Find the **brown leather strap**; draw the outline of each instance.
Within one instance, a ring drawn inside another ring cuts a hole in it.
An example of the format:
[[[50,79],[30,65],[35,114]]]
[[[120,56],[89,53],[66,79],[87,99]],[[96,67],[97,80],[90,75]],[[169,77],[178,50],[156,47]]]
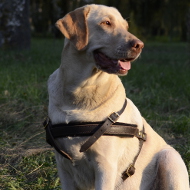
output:
[[[125,109],[127,105],[127,101],[126,98],[123,106],[118,112],[113,112],[99,128],[100,129],[97,129],[93,135],[89,137],[85,143],[81,146],[80,152],[83,152],[89,149],[102,135],[110,128],[112,124],[116,122]]]
[[[52,125],[52,124],[49,118],[46,119],[43,124],[46,131],[46,141],[57,150],[57,152],[61,154],[64,157],[72,161],[72,157],[67,153],[61,149],[59,145],[56,143],[55,138],[61,137],[74,136],[90,136],[88,140],[83,144],[80,151],[82,152],[86,150],[102,135],[113,135],[118,136],[137,137],[139,140],[139,150],[133,161],[133,163],[129,165],[127,169],[123,172],[122,177],[123,181],[135,173],[135,163],[139,155],[143,145],[143,142],[146,141],[146,135],[145,131],[144,126],[142,131],[138,131],[137,125],[116,122],[120,115],[122,114],[126,107],[127,103],[126,99],[125,102],[121,110],[117,112],[112,113],[106,120],[105,122],[82,123],[78,123],[62,124]]]
[[[46,141],[58,151],[61,155],[70,160],[72,160],[71,156],[65,151],[61,149],[57,142],[56,144],[55,138],[73,136],[88,136],[93,135],[96,130],[103,124],[102,122],[84,123],[76,123],[64,124],[60,124],[52,125],[51,121],[48,117],[44,122],[43,124],[46,131]],[[109,135],[131,137],[138,136],[139,132],[137,125],[133,124],[122,123],[116,122],[110,128],[110,129],[105,132],[104,135]]]
[[[71,137],[80,136],[89,136],[93,135],[96,130],[104,123],[101,122],[95,122],[91,123],[76,123],[64,124],[52,125],[51,130],[51,132],[54,138],[64,137],[73,136]],[[121,123],[117,122],[113,124],[110,129],[105,132],[104,135],[114,135],[121,136],[132,137],[137,136],[137,135],[139,131],[137,127],[138,126],[133,124]]]
[[[146,141],[147,136],[145,132],[144,126],[143,125],[143,130],[138,132],[136,135],[136,136],[139,140],[139,150],[133,161],[134,162],[130,164],[127,169],[123,172],[122,177],[123,180],[125,180],[129,177],[133,175],[135,172],[135,164],[138,157],[141,151],[144,141]]]
[[[56,143],[55,139],[52,134],[51,129],[52,127],[51,122],[49,118],[48,118],[44,121],[43,125],[46,131],[46,139],[47,143],[48,143],[55,148],[55,150],[59,153],[64,157],[72,161],[72,157],[67,153],[60,148],[60,146]]]

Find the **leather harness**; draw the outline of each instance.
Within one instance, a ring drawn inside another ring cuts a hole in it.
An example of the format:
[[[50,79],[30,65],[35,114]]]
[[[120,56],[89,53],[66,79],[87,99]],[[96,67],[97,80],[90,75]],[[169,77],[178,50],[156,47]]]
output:
[[[143,145],[143,142],[147,140],[146,139],[147,136],[145,132],[144,126],[143,125],[143,130],[141,132],[137,127],[137,125],[133,124],[124,123],[116,122],[121,114],[123,113],[127,105],[127,100],[125,100],[125,102],[123,106],[120,111],[116,112],[113,112],[105,121],[101,122],[79,122],[77,123],[75,122],[67,124],[58,124],[52,125],[52,121],[48,118],[44,121],[43,125],[46,131],[46,141],[52,146],[64,157],[72,161],[72,157],[65,151],[61,149],[59,145],[55,140],[55,138],[73,136],[71,137],[82,136],[90,136],[87,140],[81,147],[80,152],[84,152],[88,150],[102,135],[116,136],[125,137],[130,137],[128,138],[137,137],[139,140],[139,150],[133,161],[128,167],[122,174],[122,179],[124,180],[126,179],[135,173],[135,168],[134,166],[137,159],[139,155]]]

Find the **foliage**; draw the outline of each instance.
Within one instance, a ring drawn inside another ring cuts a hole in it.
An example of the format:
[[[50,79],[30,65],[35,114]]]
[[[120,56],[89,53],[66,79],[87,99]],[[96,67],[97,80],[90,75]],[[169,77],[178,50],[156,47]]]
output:
[[[30,35],[29,14],[29,0],[13,0],[5,1],[7,0],[2,0],[0,3],[0,47],[3,46],[10,48],[23,49],[29,49],[30,45]]]
[[[157,39],[167,41],[186,41],[188,36],[188,29],[186,25],[186,20],[190,4],[189,0],[177,1],[179,0],[166,0],[162,1],[158,0],[143,0],[139,1],[129,0],[122,1],[122,0],[50,0],[8,0],[10,1],[1,0],[0,5],[0,47],[2,46],[7,48],[23,49],[30,48],[30,32],[34,36],[41,36],[45,37],[49,36],[62,37],[61,33],[55,28],[55,22],[69,12],[80,6],[93,3],[107,5],[116,7],[126,19],[129,23],[130,27],[130,32],[135,33],[140,38],[146,40],[153,40]]]
[[[88,4],[94,3],[98,4],[102,4],[115,7],[121,12],[122,16],[128,20],[130,25],[130,31],[137,34],[137,30],[140,38],[150,39],[156,36],[164,36],[167,41],[176,40],[186,40],[187,36],[186,35],[187,28],[186,27],[186,17],[190,4],[189,0],[177,1],[179,0],[167,0],[163,1],[157,0],[143,0],[139,1],[129,0],[122,1],[122,0],[65,0],[59,0],[47,1],[43,0],[37,1],[33,0],[30,4],[31,16],[32,20],[33,34],[49,35],[51,30],[53,35],[57,36],[60,35],[55,28],[54,24],[58,19],[62,17],[67,13],[73,10],[78,7]]]
[[[1,78],[0,83],[0,166],[0,189],[7,190],[36,190],[40,189],[45,190],[60,189],[60,185],[57,173],[54,155],[51,147],[46,144],[44,130],[41,124],[47,113],[47,105],[48,103],[46,82],[50,74],[59,66],[61,51],[63,44],[63,40],[45,39],[36,39],[32,41],[32,46],[30,51],[24,51],[20,52],[16,51],[0,51],[0,74]],[[190,68],[188,61],[187,43],[146,43],[141,57],[136,62],[132,63],[132,68],[127,76],[122,78],[126,91],[127,95],[136,105],[143,115],[156,131],[160,134],[172,145],[180,152],[190,172],[190,115],[189,111],[190,107],[190,74],[189,76]]]
[[[190,8],[189,8],[186,21],[187,29],[187,36],[188,44],[189,48],[188,46],[189,50],[189,58],[190,56]]]

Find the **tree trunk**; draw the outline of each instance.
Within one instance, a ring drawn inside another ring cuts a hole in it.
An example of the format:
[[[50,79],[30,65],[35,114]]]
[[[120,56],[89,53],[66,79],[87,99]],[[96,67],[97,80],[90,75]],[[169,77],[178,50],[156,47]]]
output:
[[[10,1],[5,0],[1,0],[0,7],[0,46],[4,46],[6,48],[21,50],[22,49],[29,49],[30,47],[30,34],[29,13],[29,0],[8,0]]]
[[[189,44],[190,42],[190,7],[189,10],[187,14],[187,23],[186,21],[187,27],[187,37]]]
[[[190,62],[190,7],[187,14],[187,20],[186,24],[187,28],[187,36],[188,46],[189,60],[189,64]]]

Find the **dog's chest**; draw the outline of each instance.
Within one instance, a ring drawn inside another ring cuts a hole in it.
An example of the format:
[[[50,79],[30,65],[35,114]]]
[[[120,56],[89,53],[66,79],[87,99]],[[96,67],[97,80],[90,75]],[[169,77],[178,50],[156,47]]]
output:
[[[73,159],[73,161],[68,160],[64,158],[58,153],[56,153],[56,160],[58,164],[58,168],[60,165],[62,169],[63,170],[72,177],[73,180],[76,186],[80,189],[90,189],[88,190],[94,189],[95,177],[95,170],[94,166],[97,164],[95,160],[93,155],[97,153],[92,152],[94,151],[88,150],[87,152],[83,153],[80,152],[80,145],[86,141],[87,137],[70,137],[66,138],[62,138],[57,141],[61,144],[61,145],[63,149],[69,153]]]
[[[73,162],[64,158],[57,153],[56,155],[56,159],[58,163],[58,167],[60,165],[65,172],[70,174],[75,182],[77,187],[81,187],[78,189],[93,189],[95,182],[95,175],[103,176],[108,174],[114,167],[114,172],[116,176],[121,176],[122,173],[131,162],[134,158],[138,151],[139,143],[137,138],[122,138],[114,136],[110,137],[106,136],[102,136],[92,147],[85,152],[81,154],[80,149],[81,145],[85,142],[88,137],[78,137],[60,138],[58,141],[62,148],[70,154],[73,159]],[[126,146],[129,144],[136,144],[136,147]],[[118,180],[121,181],[121,177],[118,177]]]
[[[94,163],[93,163],[94,161],[84,157],[82,159],[78,160],[73,163],[69,162],[71,163],[64,164],[63,169],[70,172],[68,173],[72,174],[71,175],[76,186],[80,189],[93,189],[94,185],[95,177],[94,166],[93,168]]]

